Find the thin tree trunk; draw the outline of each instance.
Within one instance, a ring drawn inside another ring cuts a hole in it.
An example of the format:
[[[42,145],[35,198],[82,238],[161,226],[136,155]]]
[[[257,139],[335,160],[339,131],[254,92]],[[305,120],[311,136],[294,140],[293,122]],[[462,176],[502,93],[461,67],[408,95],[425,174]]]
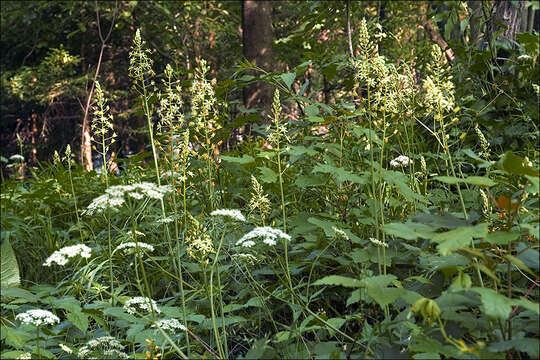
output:
[[[525,6],[525,2],[522,1],[514,2],[509,0],[495,0],[495,12],[493,20],[490,25],[490,29],[493,33],[500,29],[497,24],[502,23],[504,24],[506,28],[497,38],[499,40],[506,40],[510,41],[512,46],[516,38],[516,34],[521,26],[521,19],[522,11]],[[516,2],[517,6],[513,6]]]
[[[274,61],[272,46],[273,39],[272,20],[272,5],[271,1],[242,0],[242,23],[243,53],[247,60],[266,71],[272,71]],[[243,93],[244,99],[244,106],[247,108],[261,108],[264,115],[269,115],[271,106],[273,99],[273,86],[269,84],[261,82],[257,82],[245,88]]]
[[[97,78],[101,65],[105,45],[112,32],[114,25],[116,16],[117,8],[115,9],[109,30],[105,37],[102,36],[98,4],[96,3],[96,13],[98,32],[101,42],[100,52],[94,76],[84,110],[84,114],[82,126],[81,147],[81,162],[87,171],[93,170],[91,139],[90,129],[88,117],[92,98]]]

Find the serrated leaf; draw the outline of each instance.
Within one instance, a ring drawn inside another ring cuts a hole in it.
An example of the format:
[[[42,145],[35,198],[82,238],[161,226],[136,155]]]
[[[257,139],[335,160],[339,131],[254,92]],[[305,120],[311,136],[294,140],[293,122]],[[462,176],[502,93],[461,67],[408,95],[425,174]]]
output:
[[[3,242],[0,249],[1,252],[0,257],[0,284],[1,288],[8,287],[20,286],[20,276],[19,269],[16,257],[8,237]]]
[[[393,235],[399,238],[410,240],[415,240],[419,238],[428,238],[433,236],[433,228],[423,224],[408,222],[404,223],[393,223],[385,224],[383,228],[384,232],[388,234]]]
[[[365,184],[366,182],[365,178],[359,176],[355,174],[340,167],[336,167],[328,164],[317,164],[312,171],[314,173],[325,173],[333,175],[337,182],[341,184],[342,182],[349,181],[355,183],[361,184]]]
[[[534,177],[539,177],[539,173],[538,169],[535,169],[525,164],[525,160],[522,158],[516,155],[511,151],[508,151],[504,156],[499,162],[499,166],[508,173],[518,175],[526,175]]]
[[[445,256],[449,255],[456,250],[464,247],[467,245],[471,244],[473,238],[484,237],[488,234],[488,225],[484,223],[474,226],[468,226],[462,227],[446,232],[434,235],[431,240],[439,244],[437,247],[441,255]]]
[[[330,275],[316,281],[312,284],[314,285],[325,286],[323,285],[334,286],[340,286],[352,288],[356,288],[364,286],[364,283],[357,279],[342,276],[334,275]]]
[[[80,311],[69,311],[66,315],[67,319],[74,325],[84,333],[87,331],[89,322],[88,317],[88,315]]]
[[[495,352],[506,352],[507,350],[514,349],[520,352],[526,352],[532,359],[539,358],[540,340],[536,338],[520,338],[506,341],[502,341],[495,343],[493,343],[488,346],[488,350]]]
[[[498,231],[494,232],[491,232],[484,237],[484,241],[495,245],[506,245],[511,242],[516,240],[519,238],[520,234],[516,232]]]
[[[265,183],[273,183],[277,180],[278,176],[278,174],[272,170],[266,167],[258,167],[256,168],[260,170],[260,180]]]
[[[512,301],[508,298],[495,292],[493,289],[474,287],[470,289],[480,295],[485,314],[489,317],[504,320],[506,320],[510,314],[512,310]]]
[[[289,90],[290,90],[296,76],[296,74],[294,73],[283,73],[285,74],[281,74],[280,77],[283,81]]]
[[[528,273],[534,277],[538,276],[537,274],[530,269],[524,264],[522,260],[509,254],[508,254],[504,256],[506,257],[505,258],[520,269],[527,272]]]
[[[221,155],[220,158],[224,161],[235,163],[243,165],[255,162],[255,160],[252,156],[245,154],[241,156],[243,157],[236,157]]]

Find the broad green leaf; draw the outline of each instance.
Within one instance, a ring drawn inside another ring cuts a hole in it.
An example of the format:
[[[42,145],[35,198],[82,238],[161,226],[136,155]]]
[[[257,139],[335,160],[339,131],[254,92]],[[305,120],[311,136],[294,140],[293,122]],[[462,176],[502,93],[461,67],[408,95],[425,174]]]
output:
[[[540,182],[538,177],[534,177],[526,175],[525,177],[529,180],[530,184],[527,184],[525,188],[526,191],[531,194],[538,194],[540,191]]]
[[[365,184],[366,182],[365,178],[359,176],[355,174],[340,167],[336,167],[331,165],[325,164],[317,164],[312,171],[314,173],[325,173],[333,175],[337,182],[341,184],[346,181],[349,181],[355,183],[361,184]]]
[[[283,81],[289,90],[290,90],[296,76],[296,74],[294,73],[283,73],[285,74],[281,74],[280,77]]]
[[[473,238],[484,237],[488,234],[488,225],[485,223],[474,226],[468,226],[462,227],[446,232],[435,235],[431,240],[439,244],[437,247],[441,255],[445,256],[449,255],[456,250],[471,244]]]
[[[484,241],[495,245],[506,245],[511,242],[516,240],[519,238],[520,234],[516,232],[498,231],[494,232],[490,232],[484,237]]]
[[[540,340],[536,338],[518,338],[515,339],[493,343],[488,346],[488,350],[495,352],[506,352],[507,350],[514,349],[520,352],[524,352],[528,354],[532,359],[539,358]]]
[[[300,156],[304,154],[306,154],[310,156],[318,155],[318,151],[310,147],[307,147],[300,145],[297,146],[290,146],[288,150],[286,151],[292,156]]]
[[[277,180],[278,176],[278,174],[272,170],[266,167],[258,167],[257,169],[261,170],[260,171],[260,180],[265,183],[273,183]]]
[[[332,238],[335,236],[335,231],[333,230],[333,226],[334,227],[340,228],[339,227],[335,222],[324,219],[314,218],[316,217],[311,217],[306,220],[310,223],[313,224],[322,229],[327,237]]]
[[[24,289],[12,287],[0,287],[0,293],[2,297],[14,298],[19,299],[23,299],[27,301],[28,302],[34,302],[38,301],[39,298],[35,295],[29,291]]]
[[[427,203],[425,197],[415,192],[409,187],[408,183],[409,179],[403,173],[396,171],[382,169],[382,176],[381,180],[391,184],[395,186],[400,194],[404,196],[408,201],[416,200],[423,203]]]
[[[507,297],[497,293],[493,289],[485,288],[474,287],[470,289],[477,293],[481,296],[481,299],[485,314],[489,317],[504,320],[506,320],[512,310],[512,301]]]
[[[350,295],[347,300],[346,305],[347,307],[352,304],[359,302],[361,298],[361,291],[364,291],[361,289],[357,289],[353,291],[352,291]]]
[[[459,178],[451,176],[436,176],[432,178],[439,181],[444,183],[451,184],[465,183],[473,185],[488,187],[496,185],[496,182],[487,177],[472,176],[465,178]]]
[[[309,187],[312,186],[320,186],[326,184],[327,180],[328,180],[327,177],[324,177],[320,175],[298,175],[296,178],[295,183],[298,187],[303,188]]]
[[[505,171],[511,174],[518,175],[526,175],[534,177],[539,177],[539,173],[538,169],[535,169],[525,164],[525,160],[522,158],[516,155],[511,151],[508,151],[504,156],[499,162],[499,166]]]
[[[1,252],[0,257],[1,258],[0,263],[0,284],[2,288],[6,287],[20,286],[20,278],[19,269],[16,257],[8,237],[3,242],[0,249]]]
[[[330,275],[318,280],[313,283],[313,285],[318,285],[322,286],[326,285],[333,286],[340,286],[352,288],[356,288],[361,287],[366,284],[357,279],[342,276],[334,275]]]
[[[313,104],[309,104],[304,108],[305,114],[311,117],[314,117],[319,115],[319,107]]]
[[[224,161],[230,162],[233,163],[237,163],[243,165],[255,162],[255,160],[252,156],[244,154],[242,157],[236,157],[221,155],[220,158]]]
[[[69,311],[66,316],[69,321],[84,333],[87,331],[89,322],[88,317],[88,315],[80,311]]]
[[[424,359],[429,360],[436,359],[440,359],[440,355],[437,353],[418,353],[414,355],[413,354],[413,359],[418,360],[422,360]]]
[[[415,240],[419,238],[428,238],[434,235],[433,228],[423,224],[410,222],[404,223],[390,223],[384,225],[383,230],[388,234],[393,235],[399,238],[410,240]]]

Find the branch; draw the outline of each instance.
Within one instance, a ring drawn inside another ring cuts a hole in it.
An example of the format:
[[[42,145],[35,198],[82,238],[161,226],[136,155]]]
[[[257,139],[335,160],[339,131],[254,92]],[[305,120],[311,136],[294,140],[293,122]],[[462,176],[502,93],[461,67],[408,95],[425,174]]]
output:
[[[432,41],[438,44],[445,53],[448,59],[451,62],[456,58],[452,49],[448,47],[448,45],[444,39],[440,34],[433,24],[429,21],[425,21],[423,24],[423,28],[427,31]]]

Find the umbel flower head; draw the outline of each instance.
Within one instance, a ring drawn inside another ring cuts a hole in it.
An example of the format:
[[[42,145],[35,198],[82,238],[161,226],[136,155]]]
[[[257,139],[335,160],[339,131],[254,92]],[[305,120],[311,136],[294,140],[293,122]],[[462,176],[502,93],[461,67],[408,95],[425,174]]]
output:
[[[152,312],[152,310],[157,313],[161,312],[154,300],[147,297],[134,297],[129,299],[125,302],[123,308],[130,314],[135,314],[136,311]]]
[[[60,319],[50,311],[38,309],[30,310],[19,314],[14,319],[19,320],[23,323],[37,326],[46,325],[53,325],[60,322]]]
[[[105,359],[103,358],[112,359],[127,359],[128,355],[124,351],[124,346],[115,338],[111,336],[104,336],[88,341],[87,344],[81,347],[78,352],[78,357],[85,359]]]
[[[76,256],[80,256],[84,258],[90,258],[91,254],[91,248],[83,244],[77,244],[79,245],[68,246],[56,251],[50,256],[46,260],[42,266],[51,266],[52,263],[55,263],[61,266],[65,265],[69,260],[71,258]]]
[[[162,329],[163,330],[174,333],[178,330],[186,331],[186,327],[182,324],[176,319],[172,318],[173,319],[164,319],[160,320],[155,324],[151,326],[154,327],[158,327]]]
[[[172,187],[168,185],[163,185],[159,186],[153,183],[147,182],[142,182],[129,185],[120,185],[112,186],[106,189],[105,194],[101,195],[93,200],[82,214],[85,215],[92,215],[101,213],[107,210],[107,208],[113,211],[117,211],[119,207],[125,203],[125,197],[132,198],[138,200],[145,198],[160,200],[168,193],[173,191]]]
[[[284,239],[290,241],[291,237],[287,234],[280,230],[267,226],[263,227],[257,227],[252,230],[236,242],[237,247],[238,246],[250,247],[256,244],[252,239],[262,238],[264,243],[270,246],[275,246],[278,239]]]
[[[123,250],[124,255],[125,254],[130,254],[136,252],[137,246],[142,250],[150,252],[154,252],[154,248],[152,245],[142,242],[125,242],[127,243],[123,243],[116,247],[115,252],[118,251]]]
[[[238,210],[234,209],[219,209],[210,213],[211,216],[221,216],[230,218],[236,221],[244,222],[247,220],[246,219],[242,213]]]
[[[396,158],[390,161],[390,166],[394,167],[407,166],[411,164],[412,162],[412,160],[408,157],[404,155],[401,155]]]

